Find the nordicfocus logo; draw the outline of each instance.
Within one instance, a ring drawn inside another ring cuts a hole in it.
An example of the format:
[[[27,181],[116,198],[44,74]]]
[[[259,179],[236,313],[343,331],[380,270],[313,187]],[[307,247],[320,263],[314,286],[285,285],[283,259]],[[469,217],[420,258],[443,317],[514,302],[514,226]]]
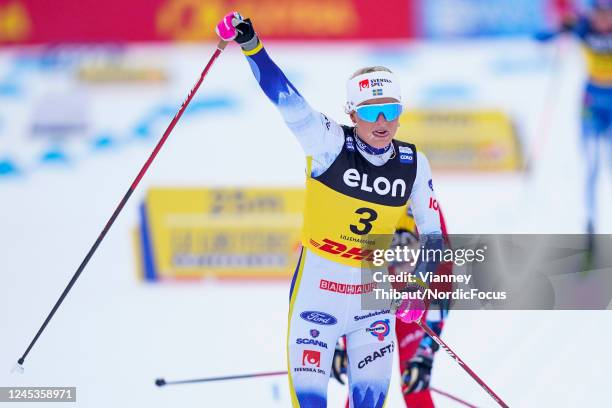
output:
[[[319,340],[304,338],[297,338],[296,343],[297,344],[307,345],[311,345],[321,347],[326,349],[328,348],[327,343],[324,342]]]
[[[359,82],[359,90],[362,91],[364,89],[369,88],[369,80],[367,79],[365,79]]]
[[[301,318],[309,322],[322,325],[334,325],[337,323],[337,319],[333,316],[323,312],[313,311],[305,311],[300,314]]]
[[[345,170],[343,177],[343,181],[348,187],[359,188],[363,191],[368,192],[374,192],[379,195],[383,196],[390,195],[393,197],[401,196],[402,198],[406,193],[407,186],[403,179],[396,179],[391,183],[386,177],[380,176],[375,179],[369,185],[368,174],[360,174],[358,170],[353,168]]]
[[[365,357],[363,360],[359,361],[358,366],[359,369],[362,369],[369,364],[385,356],[391,356],[394,350],[394,342],[386,346],[382,347],[378,350],[374,351],[374,353]]]

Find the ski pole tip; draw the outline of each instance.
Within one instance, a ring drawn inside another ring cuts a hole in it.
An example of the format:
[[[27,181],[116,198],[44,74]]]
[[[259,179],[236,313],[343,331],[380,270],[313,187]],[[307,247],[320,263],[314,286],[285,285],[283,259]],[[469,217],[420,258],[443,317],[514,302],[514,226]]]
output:
[[[155,385],[159,387],[166,385],[166,383],[165,379],[161,378],[159,378],[155,380]]]
[[[24,372],[24,368],[22,364],[22,362],[17,362],[11,370],[12,375],[13,374],[17,373],[19,374],[23,374]]]

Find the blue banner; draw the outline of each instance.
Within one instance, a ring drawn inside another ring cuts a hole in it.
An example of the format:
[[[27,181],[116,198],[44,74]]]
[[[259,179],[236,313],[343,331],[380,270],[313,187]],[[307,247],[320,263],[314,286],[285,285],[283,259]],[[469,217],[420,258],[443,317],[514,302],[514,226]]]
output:
[[[421,0],[422,30],[423,35],[428,38],[456,38],[494,36],[511,36],[530,35],[549,26],[551,20],[549,4],[548,0]]]

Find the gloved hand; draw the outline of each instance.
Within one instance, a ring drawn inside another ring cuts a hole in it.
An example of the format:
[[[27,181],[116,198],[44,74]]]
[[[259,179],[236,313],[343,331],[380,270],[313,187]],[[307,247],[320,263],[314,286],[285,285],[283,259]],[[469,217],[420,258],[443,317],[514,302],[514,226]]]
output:
[[[414,357],[409,360],[406,365],[402,374],[402,390],[404,394],[408,394],[425,390],[429,387],[433,362],[434,351],[430,349],[425,349],[420,346]]]
[[[245,50],[254,49],[258,42],[253,26],[249,18],[245,19],[237,12],[235,10],[234,12],[228,13],[217,25],[215,29],[216,34],[223,40],[228,42],[234,40]]]
[[[427,286],[424,282],[419,281],[414,283],[409,283],[401,292],[407,293],[411,294],[414,298],[400,299],[399,306],[398,305],[395,312],[397,320],[398,319],[405,323],[411,323],[420,320],[426,309],[425,301],[415,295],[420,291],[422,295]]]
[[[396,311],[396,317],[400,320],[405,323],[410,323],[419,321],[423,315],[425,311],[425,302],[421,299],[404,299],[399,306]]]
[[[340,339],[336,345],[334,356],[332,362],[332,373],[333,377],[337,380],[343,385],[346,383],[342,377],[347,375],[348,358],[346,348],[343,342]]]
[[[403,247],[407,246],[411,248],[416,248],[419,244],[418,237],[416,237],[413,231],[410,231],[401,229],[397,229],[395,232],[391,243],[390,248],[395,248],[396,246]]]

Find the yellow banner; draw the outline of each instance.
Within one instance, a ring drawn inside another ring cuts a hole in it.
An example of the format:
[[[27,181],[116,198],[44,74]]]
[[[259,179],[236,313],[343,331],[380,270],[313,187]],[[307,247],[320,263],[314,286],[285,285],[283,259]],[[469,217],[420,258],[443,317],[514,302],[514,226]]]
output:
[[[217,189],[155,188],[148,191],[141,213],[140,241],[143,275],[147,280],[170,279],[199,279],[207,276],[221,278],[289,278],[298,259],[304,196],[304,189],[271,188]]]
[[[425,153],[434,168],[442,170],[503,171],[519,170],[522,165],[522,155],[516,134],[509,118],[505,113],[493,110],[487,111],[416,110],[405,112],[400,119],[401,126],[398,131],[397,139],[416,144],[417,148]]]

